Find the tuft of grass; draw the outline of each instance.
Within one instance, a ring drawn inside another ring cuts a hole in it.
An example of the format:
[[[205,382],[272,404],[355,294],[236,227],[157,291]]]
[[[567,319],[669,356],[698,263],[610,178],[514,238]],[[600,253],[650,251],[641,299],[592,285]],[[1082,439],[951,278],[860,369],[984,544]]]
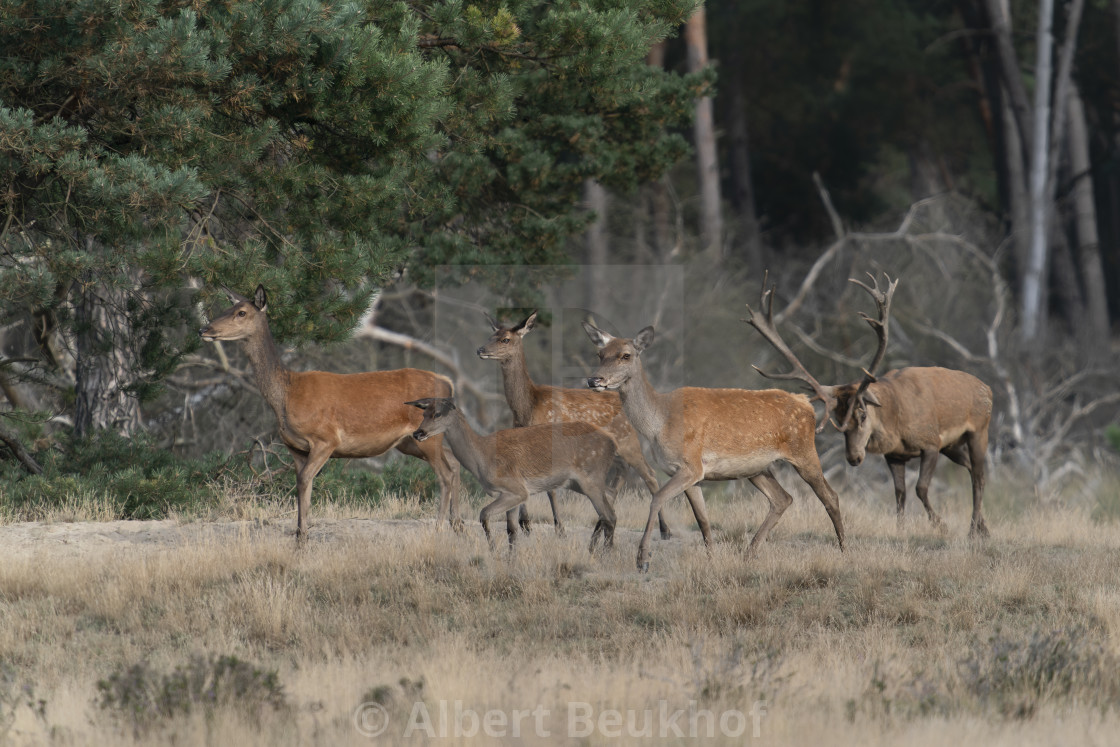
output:
[[[136,734],[146,733],[162,721],[201,711],[211,718],[218,709],[235,709],[254,723],[258,723],[263,710],[282,711],[288,708],[283,688],[275,671],[264,670],[233,656],[210,658],[197,656],[169,673],[160,673],[145,661],[117,671],[97,683],[99,706],[130,725]]]

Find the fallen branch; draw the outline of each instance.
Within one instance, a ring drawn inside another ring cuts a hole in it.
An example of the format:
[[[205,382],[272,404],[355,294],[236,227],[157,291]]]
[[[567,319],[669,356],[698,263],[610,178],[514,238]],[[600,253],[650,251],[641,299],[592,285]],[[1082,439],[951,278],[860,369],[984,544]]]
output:
[[[33,475],[41,475],[43,471],[41,467],[26,450],[15,434],[10,431],[0,421],[0,442],[7,446],[26,471]]]

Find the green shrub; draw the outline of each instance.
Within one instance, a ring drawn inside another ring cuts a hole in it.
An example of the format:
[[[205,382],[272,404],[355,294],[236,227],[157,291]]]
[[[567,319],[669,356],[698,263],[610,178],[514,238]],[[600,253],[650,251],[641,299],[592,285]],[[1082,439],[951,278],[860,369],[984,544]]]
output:
[[[1111,425],[1106,428],[1106,437],[1110,444],[1115,450],[1120,451],[1120,425]]]

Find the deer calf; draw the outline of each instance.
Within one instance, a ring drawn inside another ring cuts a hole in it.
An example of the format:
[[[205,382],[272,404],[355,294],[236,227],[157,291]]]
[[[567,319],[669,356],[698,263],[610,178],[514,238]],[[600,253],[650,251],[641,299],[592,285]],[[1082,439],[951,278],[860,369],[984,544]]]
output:
[[[511,510],[526,501],[531,494],[568,487],[582,493],[589,498],[599,516],[591,538],[589,550],[593,551],[602,535],[606,547],[612,547],[616,519],[611,500],[614,490],[609,486],[608,477],[617,453],[613,439],[603,431],[587,423],[554,423],[501,430],[483,436],[473,430],[450,398],[425,398],[407,403],[423,411],[423,420],[412,435],[419,443],[440,434],[457,459],[478,478],[485,491],[495,499],[481,510],[480,520],[488,541],[492,541],[489,522],[494,512],[507,512],[507,532],[510,544],[514,542],[517,526]]]
[[[765,318],[752,313],[748,320],[794,367],[794,372],[776,376],[760,371],[771,378],[798,379],[809,385],[824,404],[826,417],[835,414],[834,424],[845,435],[846,457],[851,466],[861,465],[867,452],[884,455],[894,483],[897,517],[902,521],[906,499],[905,464],[913,458],[920,458],[919,475],[915,491],[932,523],[940,527],[943,523],[929,502],[928,491],[940,453],[971,471],[973,507],[969,536],[976,537],[990,536],[982,512],[989,424],[992,412],[992,392],[986,384],[968,373],[939,367],[909,367],[890,371],[878,379],[874,373],[884,358],[889,336],[890,306],[898,281],[888,281],[884,291],[873,277],[873,286],[851,279],[872,296],[878,308],[877,319],[861,313],[880,341],[875,355],[859,381],[837,386],[823,386],[811,375],[782,340],[772,323],[773,288],[764,288],[761,307],[765,309]]]
[[[637,551],[638,570],[647,571],[650,557],[649,542],[657,514],[665,501],[684,492],[691,504],[707,546],[712,543],[700,481],[747,478],[767,497],[771,508],[748,546],[748,554],[752,556],[793,500],[773,475],[772,465],[779,460],[788,462],[811,488],[825,507],[835,530],[840,549],[844,550],[845,536],[837,495],[823,475],[814,440],[815,413],[807,397],[779,390],[754,390],[682,387],[663,394],[655,390],[645,374],[640,355],[653,342],[654,328],[646,327],[632,339],[616,338],[585,321],[583,327],[599,350],[600,368],[586,382],[592,390],[618,390],[624,412],[651,448],[655,459],[671,478],[653,495],[647,524]]]
[[[656,476],[644,458],[638,434],[623,413],[619,396],[614,392],[598,393],[586,390],[535,384],[528,371],[523,340],[535,327],[537,315],[535,311],[515,326],[502,325],[487,315],[493,334],[476,352],[481,359],[499,361],[506,399],[517,427],[556,422],[585,422],[602,428],[615,439],[620,457],[638,473],[652,495],[659,487]],[[554,494],[550,490],[549,495],[556,531],[562,534],[563,530]],[[661,539],[669,539],[672,535],[664,516],[658,515]],[[528,517],[523,503],[521,510],[521,525],[528,532]]]
[[[283,363],[269,328],[265,288],[259,285],[252,300],[228,291],[232,306],[199,331],[206,341],[242,341],[253,370],[257,385],[279,420],[280,435],[296,463],[298,496],[297,541],[302,544],[307,538],[313,480],[329,458],[356,458],[377,456],[392,448],[424,460],[435,470],[441,490],[439,521],[447,520],[456,530],[463,526],[458,511],[459,465],[438,439],[422,444],[411,437],[422,418],[419,413],[403,404],[406,400],[429,396],[450,396],[454,389],[449,379],[435,373],[409,368],[389,371],[343,374],[315,371],[301,372],[289,370]]]

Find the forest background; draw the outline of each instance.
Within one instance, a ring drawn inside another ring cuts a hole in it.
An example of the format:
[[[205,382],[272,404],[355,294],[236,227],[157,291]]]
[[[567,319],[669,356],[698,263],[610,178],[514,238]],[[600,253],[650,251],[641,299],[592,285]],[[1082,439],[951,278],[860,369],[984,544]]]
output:
[[[569,384],[585,373],[592,351],[575,324],[591,312],[625,335],[655,321],[659,340],[649,364],[658,385],[768,386],[750,367],[772,368],[772,353],[737,320],[758,299],[765,272],[777,285],[777,319],[819,379],[840,382],[855,379],[875,341],[857,315],[866,303],[846,279],[882,271],[901,279],[887,365],[936,364],[973,371],[996,391],[991,457],[1029,474],[1035,500],[1115,459],[1119,400],[1115,371],[1120,303],[1120,1],[850,0],[843,2],[380,2],[24,2],[0,9],[0,210],[0,387],[0,458],[7,509],[20,517],[81,487],[117,494],[124,518],[165,514],[196,476],[219,474],[237,454],[255,470],[268,469],[276,426],[236,348],[200,344],[195,330],[224,304],[223,285],[244,294],[266,285],[274,328],[292,367],[345,371],[413,365],[451,374],[472,417],[488,428],[508,421],[494,369],[472,355],[489,332],[480,311],[511,318],[541,307],[548,332],[536,334],[530,364],[538,380]],[[836,476],[839,438],[825,434],[820,445]]]

